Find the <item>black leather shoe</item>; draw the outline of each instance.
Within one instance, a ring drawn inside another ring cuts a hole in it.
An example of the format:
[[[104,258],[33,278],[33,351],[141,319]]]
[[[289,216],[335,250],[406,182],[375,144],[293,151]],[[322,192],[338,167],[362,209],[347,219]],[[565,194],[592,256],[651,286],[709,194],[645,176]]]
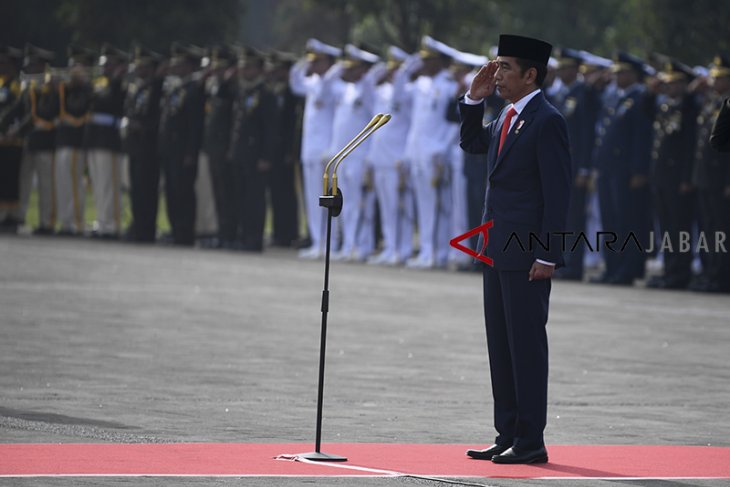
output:
[[[486,449],[478,450],[474,450],[470,449],[466,451],[466,455],[474,459],[485,460],[491,460],[493,456],[501,454],[510,448],[509,446],[501,446],[496,444]]]
[[[492,462],[499,464],[529,464],[548,463],[548,456],[547,451],[544,447],[534,450],[520,450],[514,447],[512,447],[503,452],[502,454],[492,457]]]

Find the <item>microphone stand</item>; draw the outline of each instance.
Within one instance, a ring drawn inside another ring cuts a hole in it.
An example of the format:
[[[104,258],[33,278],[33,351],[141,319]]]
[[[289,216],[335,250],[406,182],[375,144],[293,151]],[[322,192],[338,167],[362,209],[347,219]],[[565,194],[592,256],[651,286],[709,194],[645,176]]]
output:
[[[323,193],[319,199],[319,205],[328,209],[327,224],[324,278],[324,288],[322,293],[321,308],[322,313],[318,388],[315,451],[296,455],[302,458],[314,461],[347,461],[347,458],[339,455],[321,452],[321,438],[325,369],[327,321],[329,306],[329,278],[331,243],[332,218],[340,215],[343,204],[343,196],[337,185],[337,170],[339,166],[346,157],[371,135],[390,120],[391,116],[384,114],[378,114],[369,122],[367,126],[327,163],[323,177]],[[332,188],[329,187],[329,169],[334,164],[332,175]]]

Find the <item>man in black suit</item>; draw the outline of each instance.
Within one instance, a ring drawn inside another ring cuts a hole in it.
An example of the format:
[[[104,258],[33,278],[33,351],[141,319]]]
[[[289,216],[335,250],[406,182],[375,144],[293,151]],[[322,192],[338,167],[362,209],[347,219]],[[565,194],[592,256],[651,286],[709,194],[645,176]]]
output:
[[[562,115],[546,101],[541,90],[552,46],[544,41],[519,36],[501,35],[497,60],[490,62],[479,71],[461,103],[461,147],[469,153],[486,153],[489,170],[483,222],[492,221],[486,256],[492,259],[493,266],[484,266],[484,306],[494,406],[494,421],[498,435],[494,445],[484,450],[468,450],[466,455],[479,459],[490,459],[495,463],[544,463],[549,460],[543,437],[547,414],[548,356],[546,327],[552,276],[555,268],[563,264],[560,233],[565,229],[571,186],[571,160],[566,122]],[[492,123],[483,128],[483,99],[492,94],[496,87],[503,98],[511,102]]]

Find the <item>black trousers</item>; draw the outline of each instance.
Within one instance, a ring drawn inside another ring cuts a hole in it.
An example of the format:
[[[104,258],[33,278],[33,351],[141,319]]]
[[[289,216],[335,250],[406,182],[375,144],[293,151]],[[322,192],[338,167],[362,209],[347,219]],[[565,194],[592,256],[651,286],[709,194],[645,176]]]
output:
[[[664,265],[664,278],[668,283],[684,285],[688,285],[692,277],[691,267],[693,256],[691,248],[686,252],[680,252],[680,232],[691,234],[696,205],[696,193],[692,192],[681,195],[678,190],[679,182],[675,187],[654,187],[654,208],[662,235],[660,235],[660,243],[666,233],[673,251],[668,251],[663,253]]]
[[[648,186],[638,189],[629,189],[630,174],[606,174],[602,173],[598,181],[599,200],[603,231],[613,233],[617,238],[616,242],[607,247],[600,243],[604,258],[606,262],[606,273],[608,277],[627,280],[644,277],[646,256],[645,249],[649,248],[650,214],[650,202],[651,196]]]
[[[494,422],[498,435],[494,443],[530,450],[544,446],[543,432],[546,425],[547,415],[548,368],[548,346],[546,329],[551,280],[528,281],[528,271],[501,271],[485,265],[483,274],[484,288],[484,309],[492,389],[494,401]]]
[[[20,170],[23,152],[22,146],[0,146],[0,208],[16,208],[19,202]]]
[[[156,237],[156,228],[159,198],[160,163],[156,151],[155,137],[151,137],[146,141],[141,139],[129,153],[130,198],[133,221],[132,227],[134,240],[142,242],[154,242]]]
[[[724,187],[719,186],[700,190],[699,195],[700,211],[702,224],[701,229],[704,233],[707,240],[708,251],[703,262],[703,273],[711,283],[717,285],[724,290],[730,290],[730,240],[725,240],[723,244],[728,252],[724,252],[722,248],[716,245],[716,236],[725,234],[726,239],[730,232],[730,199],[724,196]]]
[[[266,211],[266,191],[268,183],[268,173],[259,171],[254,162],[247,162],[237,167],[238,179],[237,187],[242,189],[237,196],[240,233],[240,240],[245,250],[259,251],[263,250],[263,239]]]
[[[282,245],[289,245],[298,238],[299,230],[298,206],[295,188],[295,164],[284,161],[277,161],[274,165],[271,176],[270,187],[271,202],[273,213],[273,236],[275,243]]]
[[[163,166],[165,173],[165,192],[168,217],[172,228],[172,235],[175,244],[191,246],[195,243],[195,223],[196,201],[194,188],[197,172],[197,154],[187,159],[179,156],[167,157],[163,158]]]
[[[237,220],[236,212],[237,206],[235,198],[236,184],[233,163],[227,159],[223,153],[219,154],[210,152],[208,153],[209,161],[209,165],[218,225],[218,230],[219,238],[225,246],[231,244],[236,240]]]

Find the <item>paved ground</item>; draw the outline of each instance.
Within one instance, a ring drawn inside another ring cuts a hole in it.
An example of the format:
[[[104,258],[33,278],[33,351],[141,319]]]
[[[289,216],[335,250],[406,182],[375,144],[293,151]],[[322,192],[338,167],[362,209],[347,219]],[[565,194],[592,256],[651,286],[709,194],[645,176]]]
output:
[[[268,251],[262,255],[64,239],[1,236],[0,251],[0,442],[313,442],[314,432],[323,263],[298,261],[293,251]],[[730,446],[730,297],[556,282],[554,286],[550,321],[551,371],[549,422],[545,437],[549,444],[653,444]],[[489,443],[491,411],[479,275],[435,271],[424,272],[339,263],[332,265],[324,442]],[[398,485],[436,484],[412,479],[76,479],[0,479],[0,485]],[[484,485],[645,485],[649,486],[726,485],[728,481],[529,481],[474,479]]]

